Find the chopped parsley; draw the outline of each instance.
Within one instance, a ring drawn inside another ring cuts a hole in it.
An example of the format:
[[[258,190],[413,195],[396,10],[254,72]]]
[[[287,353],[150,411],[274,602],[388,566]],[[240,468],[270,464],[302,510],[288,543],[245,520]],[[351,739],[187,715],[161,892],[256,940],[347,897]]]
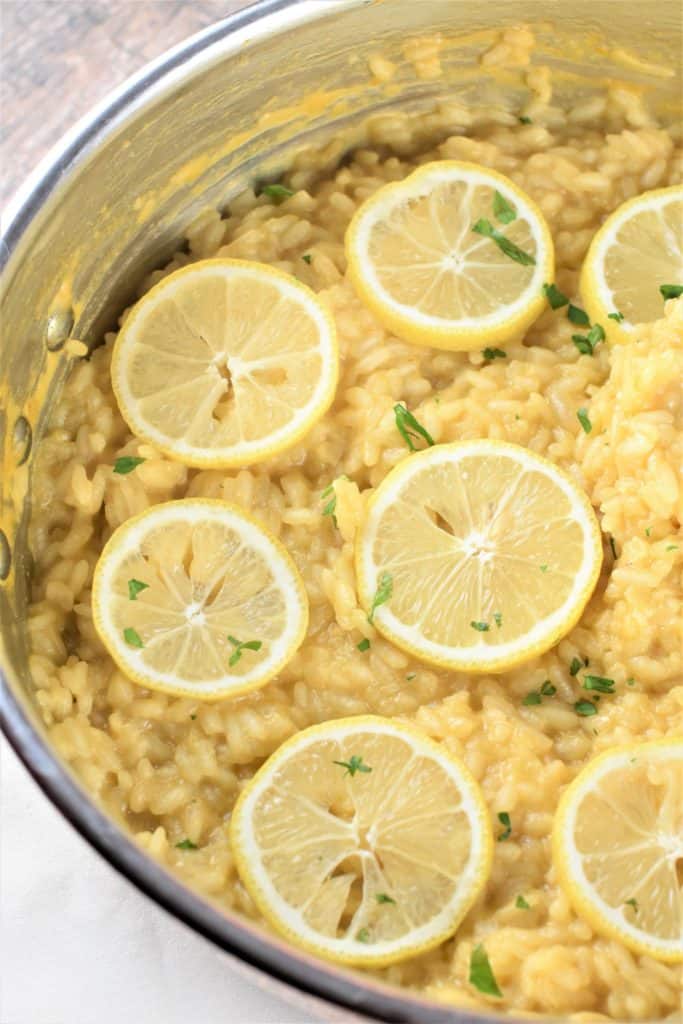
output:
[[[381,892],[375,894],[375,898],[378,904],[396,904],[396,901],[386,893]]]
[[[252,640],[244,642],[240,642],[237,638],[229,635],[228,640],[234,648],[228,663],[231,668],[239,662],[245,650],[258,651],[262,648],[262,642],[258,640]]]
[[[531,909],[530,904],[526,900],[523,895],[518,895],[515,902],[515,907],[519,909],[527,910]]]
[[[670,544],[666,546],[665,551],[667,551],[678,550],[678,546],[674,544]]]
[[[547,573],[548,569],[549,568],[547,564],[544,564],[540,565],[540,571],[543,573]]]
[[[310,265],[312,261],[312,255],[309,253],[305,253],[307,254],[303,254],[301,258],[305,262]]]
[[[626,685],[629,686],[634,686],[635,684],[635,680],[632,676],[626,680]]]
[[[608,541],[613,558],[616,561],[618,557],[614,537],[610,534],[608,537]]]
[[[523,125],[529,125],[533,123],[531,118],[527,116],[519,116],[518,121]]]
[[[411,452],[418,450],[413,442],[418,440],[418,435],[424,439],[429,446],[433,446],[435,443],[432,437],[407,408],[404,404],[398,403],[394,405],[394,410],[396,426],[398,430]]]
[[[550,680],[545,680],[540,689],[541,695],[546,696],[554,696],[557,691],[555,687]]]
[[[598,692],[608,694],[614,693],[614,689],[615,683],[613,679],[594,675],[584,675],[583,684],[584,689]]]
[[[361,652],[365,652],[370,648],[371,644],[370,640],[368,638],[364,638],[356,645],[357,649]]]
[[[349,761],[333,761],[334,764],[346,768],[345,775],[355,776],[356,772],[365,773],[370,773],[373,769],[364,763],[362,756],[356,755],[352,755],[349,759]]]
[[[585,434],[591,434],[592,426],[587,410],[584,408],[580,408],[577,412],[577,417]]]
[[[522,699],[522,705],[525,706],[540,705],[542,702],[542,698],[540,692],[536,691],[531,691]]]
[[[120,456],[115,461],[113,471],[115,474],[126,475],[133,471],[138,466],[146,461],[146,459],[142,457],[132,456]]]
[[[651,537],[652,527],[650,526],[645,529],[645,534],[647,537]]]
[[[503,254],[522,265],[535,266],[536,262],[535,258],[518,247],[509,239],[495,228],[487,218],[481,218],[472,227],[473,232],[489,238],[496,244]]]
[[[416,678],[416,673],[413,672],[406,675],[406,681],[411,681]]]
[[[197,850],[199,847],[189,839],[186,838],[181,841],[175,844],[175,848],[183,850]]]
[[[486,361],[492,361],[497,358],[505,358],[507,354],[506,352],[498,348],[490,348],[488,347],[482,350],[482,355]]]
[[[469,983],[481,992],[485,994],[502,997],[502,993],[497,983],[483,944],[479,944],[473,948],[470,956],[469,977]]]
[[[624,314],[618,311],[613,312],[608,314],[608,318],[613,320],[617,322],[621,322],[625,319]]]
[[[552,309],[555,310],[569,304],[569,299],[558,289],[554,283],[544,283],[542,289],[543,293]]]
[[[197,715],[196,713],[192,713],[191,715],[190,713],[190,719],[194,721],[197,717]]]
[[[591,328],[587,335],[573,334],[571,339],[579,351],[583,354],[594,355],[596,345],[605,339],[605,334],[604,330],[600,324],[594,324]]]
[[[659,287],[660,294],[665,301],[672,298],[677,298],[683,295],[683,284],[676,285],[670,284],[664,284]]]
[[[498,190],[495,190],[493,200],[493,212],[496,218],[500,223],[507,224],[515,220],[517,215],[515,207],[510,203],[505,198]]]
[[[501,628],[503,621],[502,613],[498,612],[494,612],[493,616],[495,624],[496,624],[497,628]]]
[[[134,602],[137,598],[137,595],[142,591],[149,588],[149,584],[143,582],[133,578],[128,580],[128,595],[130,600]]]
[[[637,900],[635,898],[631,898],[625,901],[625,905],[632,907],[635,913],[638,913],[639,908]]]
[[[573,706],[575,711],[579,716],[586,717],[590,717],[597,714],[598,709],[591,701],[579,700]]]
[[[263,187],[262,194],[265,195],[279,203],[294,195],[294,191],[281,184],[270,184]]]
[[[573,324],[581,326],[590,326],[590,319],[584,310],[570,303],[569,302],[567,313],[568,318]]]
[[[572,677],[576,676],[582,665],[581,660],[576,657],[574,657],[571,662],[569,672]]]
[[[330,499],[323,508],[322,513],[323,516],[331,516],[335,527],[338,525],[335,513],[336,510],[337,498],[334,488],[334,482],[326,487],[321,494],[321,500],[324,500],[329,497]]]
[[[126,627],[123,631],[123,635],[125,640],[128,645],[137,648],[143,648],[144,644],[141,638],[135,629],[131,627]]]
[[[379,578],[378,585],[370,610],[367,616],[367,620],[369,624],[373,624],[375,613],[378,607],[386,603],[391,597],[393,593],[393,577],[387,572],[383,572]]]
[[[497,816],[499,821],[504,827],[504,831],[498,835],[497,840],[500,841],[505,841],[510,837],[512,829],[511,828],[511,820],[508,812],[503,811],[498,813]]]
[[[361,928],[358,932],[355,937],[358,942],[364,943],[368,943],[370,940],[369,932],[367,928]]]
[[[474,620],[470,622],[470,627],[479,632],[485,632],[489,631],[490,627],[488,623],[483,621],[474,621]]]

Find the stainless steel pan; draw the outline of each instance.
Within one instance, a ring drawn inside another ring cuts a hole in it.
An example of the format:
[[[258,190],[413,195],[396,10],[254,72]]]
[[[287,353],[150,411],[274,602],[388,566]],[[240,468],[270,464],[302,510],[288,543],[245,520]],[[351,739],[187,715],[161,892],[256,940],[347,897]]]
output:
[[[173,49],[128,81],[72,130],[33,174],[8,212],[1,250],[0,438],[3,452],[0,488],[0,611],[2,618],[2,726],[9,740],[50,799],[99,852],[149,896],[239,960],[312,997],[334,1017],[333,1006],[346,1008],[341,1018],[421,1022],[487,1020],[484,1016],[442,1007],[318,961],[287,946],[238,917],[217,910],[150,859],[103,814],[51,748],[33,704],[24,623],[31,559],[26,543],[32,458],[68,367],[63,345],[70,335],[94,345],[132,295],[136,280],[166,259],[199,209],[209,204],[224,205],[247,181],[276,174],[302,146],[332,141],[337,154],[363,135],[366,116],[382,109],[425,111],[441,98],[459,95],[464,102],[518,107],[524,90],[519,82],[492,80],[475,62],[487,39],[503,26],[524,22],[536,25],[540,49],[558,72],[557,103],[591,93],[611,76],[645,87],[664,113],[680,101],[681,14],[677,0],[648,5],[629,0],[574,0],[570,3],[512,0],[489,3],[455,0],[263,0]],[[442,76],[419,79],[400,51],[407,38],[443,33]],[[368,56],[379,51],[396,60],[398,74],[387,83],[375,80],[368,69]]]

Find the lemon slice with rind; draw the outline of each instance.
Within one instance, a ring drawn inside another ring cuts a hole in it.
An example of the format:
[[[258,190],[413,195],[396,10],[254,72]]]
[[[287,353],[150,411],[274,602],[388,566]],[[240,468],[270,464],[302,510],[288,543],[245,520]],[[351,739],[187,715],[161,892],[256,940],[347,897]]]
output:
[[[360,600],[379,631],[396,644],[421,659],[451,669],[477,672],[504,671],[549,649],[576,624],[597,580],[603,555],[599,527],[587,496],[556,465],[519,446],[493,440],[478,440],[431,447],[408,457],[392,470],[371,496],[356,544],[356,566]]]
[[[386,185],[373,194],[356,212],[345,235],[349,276],[360,297],[388,329],[414,343],[458,350],[469,350],[519,337],[546,308],[541,286],[554,278],[554,254],[551,236],[541,210],[512,180],[488,168],[464,162],[444,161],[426,164],[403,180]]]
[[[267,459],[299,441],[331,405],[339,373],[335,326],[331,314],[315,293],[291,276],[263,264],[227,259],[209,259],[185,267],[164,278],[141,299],[126,319],[116,340],[112,362],[112,384],[122,414],[133,433],[147,440],[171,458],[199,467],[234,467]]]
[[[597,931],[617,939],[634,951],[668,962],[683,962],[683,737],[610,749],[589,763],[564,792],[556,814],[553,833],[553,856],[561,885],[578,913],[586,918]]]
[[[267,761],[241,793],[232,815],[231,839],[239,875],[266,919],[292,942],[335,961],[369,967],[385,965],[428,950],[453,933],[483,887],[491,869],[492,849],[491,821],[478,785],[465,765],[416,729],[377,717],[369,716],[328,722],[302,731],[283,744]]]
[[[120,526],[105,545],[95,570],[92,597],[94,623],[102,641],[123,672],[142,685],[174,694],[210,700],[233,696],[266,684],[287,663],[303,640],[308,622],[308,606],[304,585],[289,554],[279,542],[240,509],[218,500],[186,499],[156,505]]]
[[[636,325],[655,322],[663,317],[665,300],[660,288],[664,286],[683,286],[683,185],[643,193],[622,204],[606,220],[593,239],[582,267],[580,289],[586,309],[591,319],[604,327],[610,340],[619,342],[636,340]]]

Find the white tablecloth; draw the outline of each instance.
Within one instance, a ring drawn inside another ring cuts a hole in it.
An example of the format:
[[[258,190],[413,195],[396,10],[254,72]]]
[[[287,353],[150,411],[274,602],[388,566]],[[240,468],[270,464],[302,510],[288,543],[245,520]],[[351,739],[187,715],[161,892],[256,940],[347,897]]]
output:
[[[3,739],[0,751],[0,938],[0,1024],[301,1024],[310,1024],[317,1019],[239,976],[215,947],[190,931],[143,896],[92,850],[46,799]]]

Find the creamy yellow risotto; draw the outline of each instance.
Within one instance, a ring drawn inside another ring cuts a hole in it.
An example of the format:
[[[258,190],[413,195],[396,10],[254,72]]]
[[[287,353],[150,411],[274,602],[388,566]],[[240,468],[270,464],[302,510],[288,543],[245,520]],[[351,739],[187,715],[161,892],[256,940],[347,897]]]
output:
[[[29,622],[37,699],[53,742],[93,794],[150,854],[219,904],[261,919],[235,868],[228,826],[237,797],[260,766],[285,740],[314,723],[369,714],[410,724],[464,761],[483,793],[495,840],[491,875],[455,934],[430,951],[376,971],[379,977],[454,1005],[633,1020],[673,1019],[681,1010],[682,967],[639,954],[600,933],[573,909],[552,865],[553,815],[562,792],[592,758],[614,745],[683,735],[683,299],[662,303],[662,317],[625,344],[580,351],[566,308],[546,308],[521,339],[482,351],[452,352],[408,344],[385,329],[358,297],[346,274],[344,232],[360,204],[389,181],[400,181],[426,160],[465,160],[503,173],[533,199],[547,220],[556,250],[555,287],[579,306],[578,275],[589,244],[604,218],[630,196],[681,181],[682,161],[671,136],[654,122],[634,95],[617,90],[549,119],[442,109],[428,121],[439,143],[424,147],[424,126],[394,112],[377,118],[369,126],[369,143],[330,172],[322,155],[303,154],[283,179],[285,190],[242,194],[222,213],[207,209],[188,230],[188,248],[143,283],[141,293],[175,269],[213,255],[265,262],[311,286],[334,316],[340,350],[340,376],[333,405],[296,445],[258,464],[232,470],[187,468],[131,434],[117,407],[109,377],[114,334],[88,358],[74,364],[37,458],[31,537],[36,566]],[[370,628],[357,594],[353,547],[369,495],[410,452],[396,423],[395,404],[403,403],[436,444],[480,438],[507,440],[546,457],[586,491],[600,521],[605,555],[597,588],[576,626],[548,652],[502,674],[471,674],[430,667]],[[287,665],[261,690],[211,703],[143,689],[115,666],[94,629],[91,600],[93,573],[103,545],[120,524],[155,504],[183,497],[224,499],[246,510],[285,545],[303,579],[311,612],[306,638]],[[472,981],[474,949],[484,952],[501,996]],[[587,673],[613,682],[593,699],[582,684]],[[115,459],[138,456],[135,472],[113,473]],[[324,491],[336,479],[334,507]]]

